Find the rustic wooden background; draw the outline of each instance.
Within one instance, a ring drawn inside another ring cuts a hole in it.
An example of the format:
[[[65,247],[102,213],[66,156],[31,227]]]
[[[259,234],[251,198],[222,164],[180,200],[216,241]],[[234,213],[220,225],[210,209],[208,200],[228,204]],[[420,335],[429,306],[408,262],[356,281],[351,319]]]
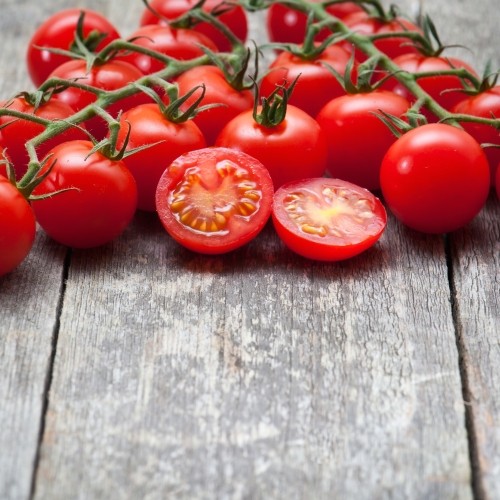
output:
[[[492,196],[485,210],[469,227],[448,237],[419,235],[406,229],[391,218],[385,235],[374,249],[354,260],[332,265],[307,262],[284,250],[270,226],[249,246],[225,257],[200,257],[182,249],[169,239],[154,215],[138,214],[130,228],[114,243],[93,251],[68,251],[38,232],[34,251],[18,270],[0,280],[0,499],[341,499],[408,498],[439,499],[500,498],[500,322],[499,317],[500,203]],[[25,47],[34,28],[51,13],[69,6],[86,6],[106,13],[126,37],[137,26],[141,0],[2,0],[0,16],[0,90],[4,98],[30,87],[24,63]],[[461,52],[480,70],[489,57],[500,67],[499,0],[434,0],[425,3],[446,42],[464,44],[473,50]],[[262,23],[253,19],[253,36],[262,41]],[[416,2],[399,2],[407,12]]]

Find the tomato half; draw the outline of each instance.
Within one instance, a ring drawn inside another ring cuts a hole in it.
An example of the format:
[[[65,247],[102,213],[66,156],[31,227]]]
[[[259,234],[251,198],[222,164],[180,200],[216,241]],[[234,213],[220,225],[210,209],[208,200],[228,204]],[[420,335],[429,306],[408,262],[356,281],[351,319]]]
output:
[[[272,214],[273,223],[277,233],[286,246],[298,254],[309,259],[324,261],[337,261],[347,259],[359,254],[375,244],[381,236],[386,226],[387,216],[381,201],[367,190],[351,183],[342,180],[330,178],[312,178],[285,184],[275,192]]]
[[[447,233],[463,227],[475,217],[485,204],[490,188],[490,173],[487,159],[480,145],[464,130],[445,124],[425,124],[404,134],[390,147],[382,162],[380,176],[382,195],[388,206],[398,219],[411,228],[426,233]]]
[[[173,162],[160,179],[156,195],[156,204],[159,217],[166,231],[179,243],[190,250],[205,254],[222,254],[243,246],[255,237],[263,228],[270,216],[273,194],[273,186],[269,174],[263,165],[257,160],[244,153],[224,148],[203,148],[181,156]]]
[[[83,34],[86,38],[93,31],[106,35],[95,48],[97,52],[114,40],[120,38],[120,34],[114,26],[100,13],[87,9],[72,8],[59,11],[47,19],[37,28],[29,42],[26,57],[29,75],[36,86],[41,85],[55,68],[71,58],[52,52],[42,47],[70,50],[75,38],[75,32],[80,14],[84,11]]]
[[[157,12],[161,16],[169,20],[176,19],[187,12],[198,4],[199,0],[150,0],[148,3],[149,7],[144,10],[140,20],[140,26],[152,24],[165,24],[160,17],[156,16],[153,12]],[[225,12],[218,16],[218,20],[229,28],[242,42],[246,41],[248,30],[248,25],[245,10],[240,6],[219,0],[206,0],[203,4],[203,9],[207,12],[217,11],[218,8]],[[220,51],[231,51],[231,46],[226,36],[214,26],[206,22],[201,22],[192,28],[202,33],[212,40],[216,45]]]
[[[132,219],[137,207],[137,190],[134,178],[123,162],[110,160],[98,152],[91,153],[94,146],[91,141],[70,141],[57,146],[49,153],[55,162],[49,174],[34,191],[35,195],[54,194],[47,198],[33,201],[32,205],[38,222],[47,234],[59,243],[76,248],[90,248],[108,243],[121,234]],[[52,194],[63,189],[67,191]]]
[[[30,205],[14,185],[5,177],[0,174],[0,277],[12,271],[24,260],[30,251],[34,243],[36,228],[35,217],[32,209]]]

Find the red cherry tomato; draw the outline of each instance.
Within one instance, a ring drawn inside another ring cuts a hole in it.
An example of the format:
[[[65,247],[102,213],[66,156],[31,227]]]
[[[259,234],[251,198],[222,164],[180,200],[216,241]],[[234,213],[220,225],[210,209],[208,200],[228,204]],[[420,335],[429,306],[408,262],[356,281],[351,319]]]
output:
[[[487,159],[480,145],[466,132],[456,127],[445,124],[426,124],[410,131],[399,138],[389,149],[382,162],[380,179],[383,197],[388,206],[398,219],[411,228],[426,233],[447,233],[463,227],[475,217],[484,205],[488,195],[490,186],[490,174]]]
[[[306,113],[295,106],[289,105],[286,112],[286,117],[278,126],[268,127],[258,124],[254,118],[252,109],[237,116],[228,123],[221,132],[216,141],[216,146],[230,148],[247,153],[262,162],[269,171],[276,189],[286,182],[305,178],[322,176],[325,172],[327,159],[327,148],[326,137],[316,121]]]
[[[48,235],[61,244],[76,248],[88,248],[100,246],[111,241],[120,235],[132,219],[137,206],[137,190],[134,178],[123,162],[110,160],[98,152],[91,153],[94,144],[90,141],[71,141],[56,146],[51,152],[54,165],[49,174],[35,190],[34,194],[38,196],[66,190],[44,199],[32,201],[32,205],[38,222]]]
[[[26,257],[29,253],[34,243],[36,228],[35,217],[32,209],[30,205],[14,185],[4,176],[0,174],[0,277],[14,270]]]
[[[280,3],[272,3],[268,9],[266,21],[268,34],[271,41],[283,43],[287,42],[301,44],[305,36],[307,16]],[[363,12],[362,8],[353,2],[343,2],[343,3],[331,5],[326,8],[327,12],[336,17],[342,19],[355,12]],[[317,37],[318,41],[324,40],[331,32],[325,29],[320,32]],[[320,0],[313,0],[317,3]]]
[[[148,147],[126,157],[122,160],[132,173],[136,181],[138,190],[138,209],[150,211],[156,211],[155,196],[158,182],[165,169],[179,156],[192,150],[204,148],[206,144],[202,133],[195,123],[191,120],[179,123],[174,123],[164,116],[156,103],[139,105],[123,113],[120,118],[121,127],[118,136],[117,147],[121,148],[128,133],[130,132],[127,150],[147,145]]]
[[[459,102],[468,96],[459,90],[463,88],[461,80],[457,76],[451,75],[436,75],[418,78],[418,83],[436,102],[449,111]],[[394,63],[398,65],[401,69],[410,73],[431,72],[446,70],[453,68],[465,68],[473,74],[477,76],[473,69],[466,63],[459,59],[451,57],[431,57],[418,54],[406,54],[394,59]],[[406,87],[394,78],[390,78],[383,85],[384,88],[392,91],[406,98],[413,104],[417,100]],[[438,120],[434,115],[425,109],[421,109],[422,113],[427,117],[428,121],[434,122]]]
[[[143,26],[137,29],[129,38],[136,46],[154,50],[164,55],[166,55],[178,60],[190,60],[204,55],[205,53],[201,47],[205,47],[215,52],[217,49],[216,45],[208,37],[197,31],[185,29],[181,29],[175,30],[166,25],[161,25],[155,24]],[[125,55],[120,55],[115,59],[128,62],[136,67],[144,74],[150,74],[161,70],[166,66],[162,62],[146,54],[138,52],[130,52]]]
[[[84,11],[83,33],[86,38],[91,32],[95,31],[106,35],[95,49],[99,51],[114,40],[120,38],[120,35],[114,26],[100,13],[87,9],[72,8],[60,11],[47,19],[38,27],[29,42],[26,57],[29,75],[36,86],[41,85],[55,68],[70,59],[69,57],[51,52],[46,49],[39,49],[43,47],[69,50],[75,38],[75,32],[80,14]]]
[[[163,17],[169,20],[173,20],[186,13],[198,3],[198,0],[152,0],[148,2],[150,8],[144,10],[140,20],[140,26],[152,24],[167,24],[160,19]],[[220,9],[225,12],[218,17],[220,22],[226,25],[242,42],[246,41],[248,30],[248,25],[245,10],[240,6],[232,5],[221,0],[206,0],[203,5],[203,9],[208,12]],[[202,33],[212,40],[216,45],[220,51],[231,51],[231,46],[226,36],[214,26],[206,22],[202,22],[193,27],[193,29]],[[156,16],[152,11],[157,12],[161,17]]]
[[[16,173],[16,178],[20,179],[27,171],[29,157],[26,148],[26,143],[45,130],[44,125],[32,121],[4,115],[0,117],[0,145],[7,149]],[[49,120],[64,120],[74,114],[74,110],[69,104],[52,99],[39,105],[36,109],[23,97],[17,97],[11,100],[2,102],[0,106]],[[39,160],[43,159],[50,149],[61,143],[71,140],[86,139],[87,135],[80,129],[76,127],[70,127],[66,130],[41,144],[36,148]]]
[[[71,80],[75,80],[79,83],[108,91],[117,90],[132,82],[136,81],[143,76],[137,68],[126,62],[112,60],[103,64],[93,66],[88,72],[84,60],[70,60],[55,69],[51,76]],[[64,90],[53,95],[53,99],[64,102],[71,106],[75,111],[79,111],[96,100],[96,95],[92,92],[73,87],[69,87]],[[121,99],[106,109],[114,118],[121,112],[143,103],[151,102],[151,98],[144,93],[139,92],[128,97]],[[86,121],[85,125],[88,130],[96,139],[100,140],[105,137],[108,131],[107,123],[100,117],[96,116]]]
[[[343,87],[326,66],[330,66],[342,75],[345,73],[346,67],[351,57],[348,51],[339,46],[331,45],[324,50],[319,56],[312,59],[305,59],[285,51],[281,52],[270,65],[269,70],[262,79],[260,91],[261,95],[270,95],[277,85],[282,85],[286,82],[290,83],[299,77],[288,102],[307,112],[314,118],[323,105],[333,98],[346,93]]]
[[[381,90],[368,93],[361,93],[343,96],[333,99],[322,108],[317,117],[317,121],[327,137],[329,151],[327,169],[332,177],[343,179],[371,190],[378,190],[380,186],[379,176],[382,159],[390,146],[397,139],[391,131],[377,116],[378,112],[383,111],[397,117],[401,117],[411,107],[406,99],[391,92]],[[362,147],[360,147],[359,137],[363,138]]]
[[[500,86],[496,86],[476,95],[468,96],[453,107],[452,112],[455,113],[466,114],[485,118],[500,117]],[[499,130],[487,125],[470,122],[462,122],[461,126],[481,144],[496,144],[500,146],[500,134]],[[497,166],[500,162],[500,147],[489,147],[484,148],[490,166],[491,178],[491,184],[494,185]]]
[[[220,132],[229,121],[240,113],[253,108],[254,99],[253,92],[249,90],[238,90],[231,86],[226,79],[222,70],[215,66],[207,66],[203,65],[190,69],[179,76],[176,80],[180,95],[186,94],[197,85],[205,84],[205,95],[199,106],[215,104],[221,105],[201,112],[194,117],[194,121],[202,131],[209,146],[213,145]],[[199,97],[196,92],[186,102],[182,109],[187,109]]]
[[[421,32],[421,30],[418,26],[404,18],[397,17],[391,20],[387,21],[369,15],[364,11],[350,15],[344,19],[344,22],[351,30],[364,35],[373,35],[408,31]],[[393,36],[388,38],[382,38],[374,41],[374,45],[382,52],[391,58],[397,57],[403,54],[417,54],[418,51],[409,38]],[[362,61],[366,60],[366,55],[360,50],[355,50],[357,60]]]
[[[288,248],[302,256],[311,259],[323,261],[335,261],[347,259],[359,254],[375,244],[385,230],[387,217],[385,210],[380,200],[367,190],[342,180],[330,178],[313,178],[284,184],[275,194],[272,215],[274,226],[279,236]]]
[[[161,221],[167,232],[180,244],[193,251],[206,254],[222,254],[243,246],[255,237],[263,228],[270,216],[273,194],[272,182],[268,172],[260,162],[244,153],[222,148],[206,148],[188,153],[175,160],[164,173],[159,182],[156,197],[157,210]]]

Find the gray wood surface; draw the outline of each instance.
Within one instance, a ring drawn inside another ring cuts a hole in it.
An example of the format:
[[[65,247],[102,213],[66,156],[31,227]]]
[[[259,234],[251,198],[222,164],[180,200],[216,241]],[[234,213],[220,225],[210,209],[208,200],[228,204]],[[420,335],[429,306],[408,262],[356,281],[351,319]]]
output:
[[[467,228],[446,238],[414,234],[392,219],[379,245],[352,261],[331,265],[306,262],[283,248],[270,226],[249,246],[225,257],[201,257],[185,251],[168,238],[154,215],[139,214],[121,238],[99,250],[67,252],[38,232],[36,246],[28,260],[15,272],[0,280],[0,499],[129,499],[198,498],[203,499],[500,498],[499,270],[500,212],[498,200],[492,198],[486,210]],[[27,41],[36,24],[60,8],[78,5],[97,9],[109,15],[125,36],[133,30],[142,7],[140,0],[27,1],[3,0],[1,17],[0,90],[7,96],[29,86],[22,60]],[[447,42],[468,44],[478,66],[491,56],[499,65],[499,13],[485,14],[498,0],[471,2],[442,0],[427,4]],[[468,29],[466,19],[481,20]]]

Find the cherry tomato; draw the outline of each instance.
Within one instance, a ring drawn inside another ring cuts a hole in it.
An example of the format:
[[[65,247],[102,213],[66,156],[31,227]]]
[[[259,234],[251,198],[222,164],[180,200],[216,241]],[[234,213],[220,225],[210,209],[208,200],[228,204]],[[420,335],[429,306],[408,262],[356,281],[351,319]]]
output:
[[[411,228],[426,233],[447,233],[463,227],[475,217],[484,205],[488,195],[490,186],[490,174],[487,159],[480,145],[466,132],[456,127],[445,124],[426,124],[410,131],[400,137],[389,149],[381,164],[381,190],[386,203],[398,219]]]
[[[36,86],[41,85],[55,68],[71,59],[66,56],[54,53],[46,49],[39,49],[43,47],[69,50],[75,38],[75,32],[80,14],[84,11],[83,34],[86,38],[93,31],[106,35],[95,48],[97,52],[114,40],[120,38],[118,31],[102,14],[88,9],[73,8],[59,11],[47,19],[38,27],[29,42],[26,57],[29,75]]]
[[[146,8],[143,12],[140,21],[141,26],[152,24],[167,24],[160,18],[163,17],[169,20],[173,20],[186,13],[198,3],[198,0],[152,0],[148,2],[150,9]],[[221,0],[206,0],[203,5],[203,9],[207,12],[217,11],[218,8],[225,12],[218,17],[218,20],[229,28],[242,42],[246,41],[248,30],[248,25],[245,10],[240,6],[230,4]],[[205,22],[195,25],[193,29],[202,33],[212,40],[216,45],[220,51],[231,51],[231,45],[225,35],[214,26]],[[156,16],[152,11],[157,12],[160,16]]]
[[[150,146],[124,158],[123,161],[132,173],[136,181],[138,190],[138,209],[149,211],[156,211],[155,196],[158,182],[165,169],[179,156],[192,150],[204,148],[206,144],[203,134],[191,119],[180,123],[175,123],[164,116],[156,103],[139,105],[123,113],[120,118],[121,129],[118,136],[117,147],[121,148],[130,129],[129,141],[127,145],[128,150],[146,145]]]
[[[298,107],[314,117],[318,113],[322,106],[335,97],[346,94],[345,90],[326,66],[330,66],[343,76],[351,56],[348,51],[337,45],[330,45],[318,57],[305,59],[286,51],[282,51],[270,65],[269,70],[264,76],[261,81],[260,91],[262,95],[269,95],[279,85],[292,82],[299,77],[288,102]]]
[[[137,206],[137,190],[134,178],[123,162],[110,160],[98,151],[90,154],[94,144],[90,141],[70,141],[57,146],[50,152],[55,163],[49,174],[35,190],[34,194],[38,196],[65,190],[47,198],[33,201],[32,205],[38,222],[48,235],[61,244],[76,248],[88,248],[100,246],[111,241],[120,235],[132,219]]]
[[[380,186],[379,176],[381,162],[390,145],[397,139],[387,126],[376,115],[382,111],[401,118],[410,106],[406,99],[391,92],[381,90],[367,93],[360,93],[338,97],[332,100],[324,106],[317,116],[317,121],[327,137],[329,151],[327,169],[332,177],[343,179],[371,190],[378,190]],[[362,137],[362,147],[360,147],[360,137]]]
[[[243,246],[255,237],[263,228],[270,216],[273,194],[272,182],[268,172],[260,162],[244,153],[223,148],[206,148],[188,153],[175,160],[163,174],[158,185],[156,197],[157,210],[161,221],[167,232],[180,244],[193,251],[206,254],[222,254]]]
[[[142,73],[135,67],[123,61],[111,61],[94,66],[88,71],[86,67],[86,62],[82,60],[70,60],[55,69],[51,76],[71,80],[75,80],[79,83],[108,91],[117,90],[142,77]],[[93,92],[73,87],[69,87],[64,90],[53,95],[53,99],[67,103],[77,111],[96,101],[96,96]],[[128,97],[121,99],[106,109],[115,118],[119,113],[140,104],[152,101],[145,93],[138,92]],[[107,124],[101,117],[97,116],[85,121],[85,125],[88,130],[96,139],[100,140],[104,138],[109,130]]]
[[[500,117],[500,86],[496,86],[476,95],[468,96],[453,107],[452,112],[455,113],[466,114],[485,118]],[[491,126],[470,122],[462,122],[462,127],[476,139],[481,144],[496,144],[500,146],[500,134],[498,130]],[[486,147],[484,149],[490,166],[491,178],[491,183],[494,187],[496,169],[500,159],[500,147]]]
[[[428,93],[436,102],[449,111],[459,102],[468,96],[459,90],[463,88],[461,80],[457,76],[451,75],[435,75],[418,78],[418,83],[422,89]],[[474,70],[466,63],[459,59],[451,57],[433,57],[417,54],[406,54],[394,59],[394,63],[398,65],[401,69],[410,73],[429,72],[448,70],[452,68],[465,68],[473,74],[477,76]],[[392,91],[407,98],[412,104],[417,100],[406,87],[394,78],[390,78],[383,85],[384,88]],[[427,120],[433,122],[438,121],[436,117],[425,108],[420,111],[426,116]]]
[[[213,41],[206,36],[199,32],[193,30],[183,29],[175,30],[166,25],[161,25],[156,24],[143,26],[138,29],[128,38],[137,46],[154,50],[160,53],[171,57],[178,60],[190,60],[205,54],[201,47],[205,47],[215,52],[217,48]],[[166,66],[162,62],[146,54],[135,52],[130,52],[125,55],[120,55],[115,59],[125,61],[135,66],[144,74],[150,74],[161,70]]]
[[[272,3],[268,9],[266,21],[268,34],[271,41],[283,43],[287,42],[301,44],[305,38],[307,16],[303,13],[299,12],[279,3]],[[343,19],[350,14],[357,12],[363,12],[362,8],[353,2],[343,2],[343,3],[331,5],[326,8],[327,12],[340,19]],[[317,37],[318,41],[324,40],[331,32],[325,29],[320,32]],[[321,0],[313,0],[317,3]]]
[[[4,176],[0,174],[0,277],[12,271],[24,260],[29,253],[34,243],[36,228],[35,217],[32,209],[30,205],[14,185]]]
[[[364,35],[373,35],[408,31],[421,32],[421,29],[413,23],[401,17],[397,17],[391,20],[387,21],[369,15],[364,11],[351,14],[344,19],[344,22],[351,30]],[[382,52],[391,58],[397,57],[403,54],[417,54],[418,51],[409,38],[393,36],[393,37],[379,39],[374,41],[374,45]],[[366,55],[360,50],[355,50],[356,58],[359,62],[366,60]]]
[[[25,119],[5,115],[0,117],[0,145],[7,149],[16,173],[16,178],[20,179],[27,171],[29,156],[26,149],[26,143],[44,131],[44,125]],[[69,104],[52,99],[42,103],[35,109],[33,105],[29,103],[25,97],[20,96],[10,100],[0,103],[2,107],[51,120],[64,120],[74,114],[74,110]],[[85,132],[76,127],[70,127],[66,130],[41,144],[36,148],[39,160],[43,159],[49,150],[59,144],[71,140],[88,138]]]
[[[230,148],[247,153],[262,162],[269,171],[276,189],[286,182],[305,178],[322,176],[325,172],[327,159],[327,145],[325,136],[315,119],[295,106],[289,105],[286,112],[286,117],[279,125],[272,127],[261,125],[254,119],[252,110],[244,112],[232,119],[222,130],[216,141],[216,146]]]
[[[272,219],[277,233],[287,247],[301,256],[311,259],[323,261],[335,261],[347,259],[359,254],[375,244],[385,230],[387,218],[385,210],[379,199],[366,189],[342,180],[330,178],[313,178],[284,184],[275,194],[272,213]]]
[[[209,146],[213,145],[220,132],[229,121],[240,113],[253,108],[254,99],[253,92],[249,90],[238,90],[229,84],[221,69],[215,66],[207,66],[203,65],[190,69],[179,76],[176,80],[180,95],[184,95],[199,84],[205,84],[205,95],[199,106],[218,104],[221,105],[202,112],[195,116],[194,121],[202,131]],[[186,102],[183,108],[185,109],[192,105],[198,96],[194,94]]]

